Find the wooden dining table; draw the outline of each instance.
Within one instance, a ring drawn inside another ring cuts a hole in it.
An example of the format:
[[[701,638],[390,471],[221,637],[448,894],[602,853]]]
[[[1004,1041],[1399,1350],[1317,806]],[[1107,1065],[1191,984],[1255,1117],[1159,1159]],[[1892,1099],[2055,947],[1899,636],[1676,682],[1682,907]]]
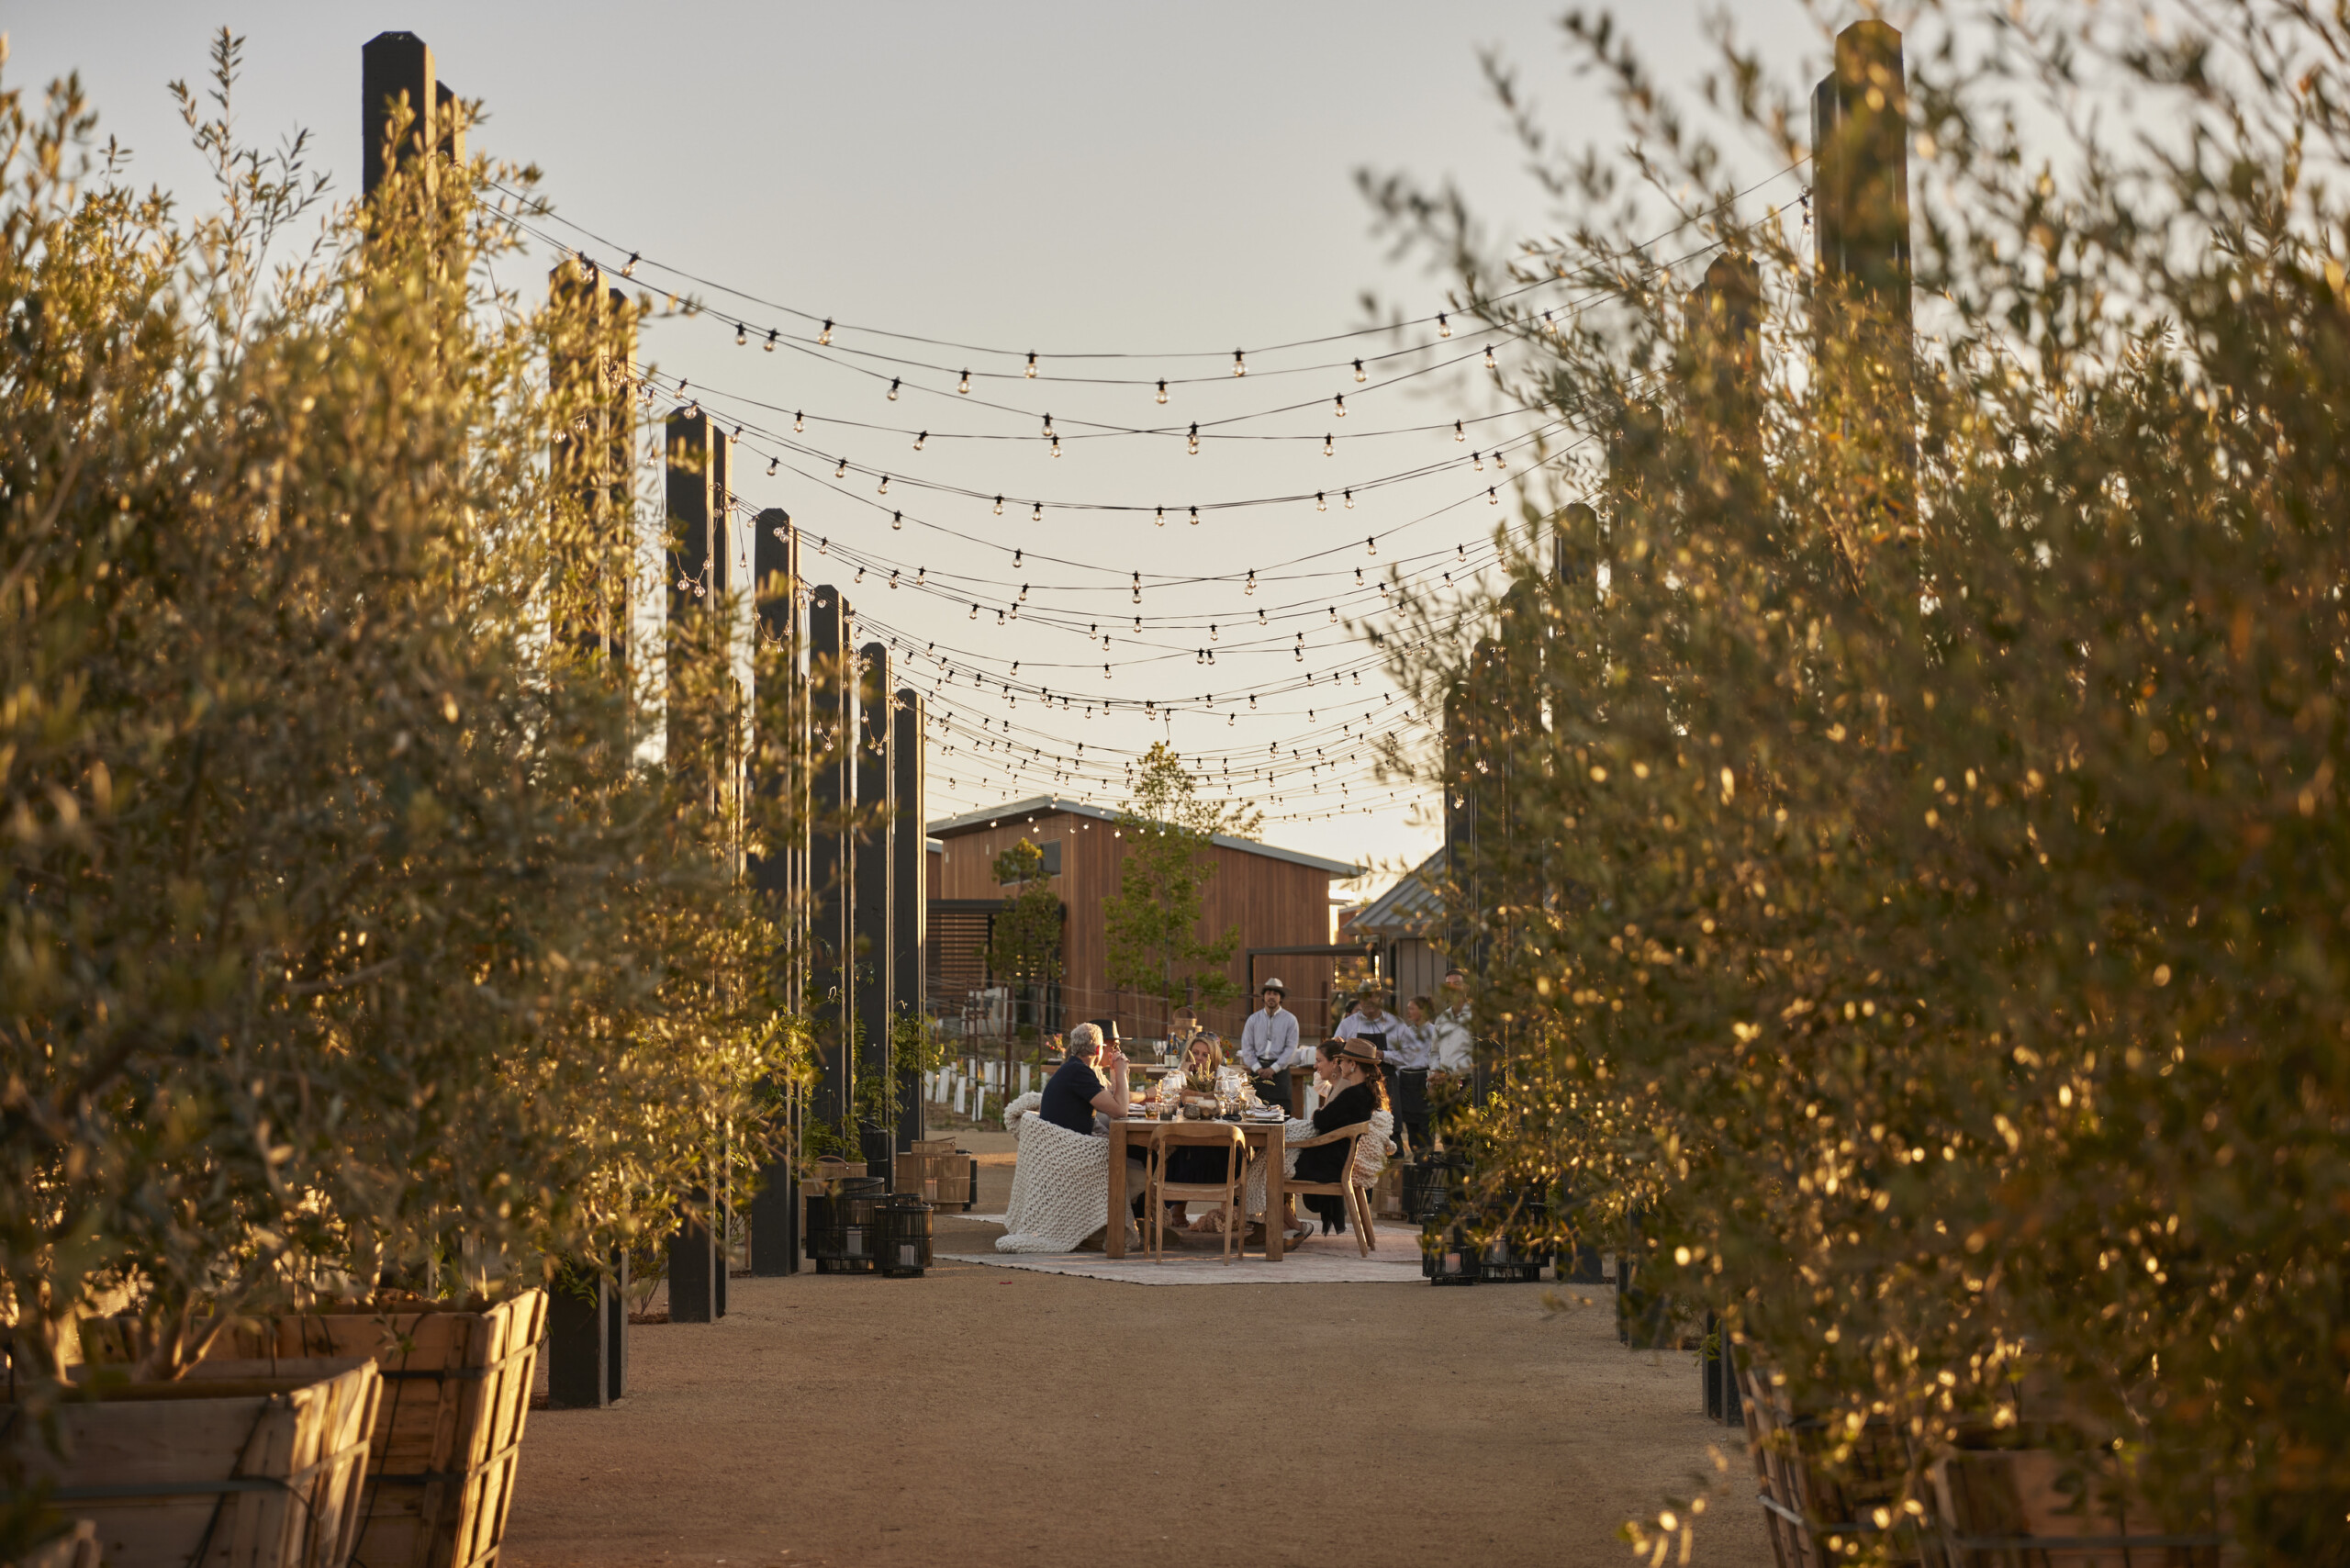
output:
[[[1157,1119],[1114,1119],[1108,1124],[1111,1147],[1108,1180],[1109,1214],[1113,1221],[1104,1231],[1104,1255],[1113,1260],[1125,1257],[1125,1225],[1128,1205],[1126,1162],[1130,1148],[1138,1152],[1158,1127],[1170,1124]],[[1219,1124],[1237,1126],[1248,1141],[1252,1159],[1261,1162],[1266,1171],[1266,1223],[1265,1260],[1271,1263],[1283,1260],[1282,1227],[1279,1221],[1284,1204],[1285,1173],[1282,1157],[1284,1120],[1266,1120]]]

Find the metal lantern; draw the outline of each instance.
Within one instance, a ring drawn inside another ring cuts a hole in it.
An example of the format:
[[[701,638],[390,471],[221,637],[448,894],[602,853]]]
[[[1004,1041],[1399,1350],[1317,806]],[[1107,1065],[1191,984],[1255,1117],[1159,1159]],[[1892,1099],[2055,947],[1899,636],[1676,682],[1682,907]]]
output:
[[[890,1278],[920,1278],[933,1260],[933,1207],[919,1197],[901,1193],[878,1210],[876,1253],[878,1273]]]
[[[878,1214],[888,1201],[885,1180],[876,1177],[845,1178],[837,1182],[828,1208],[824,1231],[816,1240],[814,1254],[818,1273],[868,1273],[874,1271]]]
[[[1469,1285],[1480,1282],[1481,1271],[1476,1248],[1459,1223],[1447,1225],[1432,1220],[1424,1225],[1421,1240],[1424,1276],[1436,1285]]]

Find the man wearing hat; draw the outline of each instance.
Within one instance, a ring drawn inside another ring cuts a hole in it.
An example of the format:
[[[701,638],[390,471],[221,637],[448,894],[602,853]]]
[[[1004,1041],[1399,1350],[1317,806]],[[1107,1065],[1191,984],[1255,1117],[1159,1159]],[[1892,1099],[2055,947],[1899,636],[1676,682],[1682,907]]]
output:
[[[1285,987],[1279,979],[1266,980],[1261,991],[1261,1009],[1250,1014],[1242,1028],[1238,1048],[1241,1061],[1255,1077],[1258,1095],[1268,1103],[1287,1106],[1289,1095],[1284,1082],[1272,1077],[1289,1067],[1300,1038],[1297,1018],[1285,1009]]]

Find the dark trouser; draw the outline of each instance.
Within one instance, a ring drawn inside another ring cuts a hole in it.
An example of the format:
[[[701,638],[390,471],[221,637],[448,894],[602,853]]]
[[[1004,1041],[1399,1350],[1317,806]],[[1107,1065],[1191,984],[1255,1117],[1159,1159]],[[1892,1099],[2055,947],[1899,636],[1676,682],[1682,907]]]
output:
[[[1398,1070],[1392,1077],[1392,1107],[1399,1133],[1408,1137],[1408,1154],[1413,1159],[1424,1159],[1430,1149],[1427,1070]]]
[[[1291,1086],[1292,1074],[1290,1070],[1270,1075],[1259,1074],[1253,1081],[1259,1100],[1269,1105],[1281,1107],[1286,1114],[1292,1112]]]

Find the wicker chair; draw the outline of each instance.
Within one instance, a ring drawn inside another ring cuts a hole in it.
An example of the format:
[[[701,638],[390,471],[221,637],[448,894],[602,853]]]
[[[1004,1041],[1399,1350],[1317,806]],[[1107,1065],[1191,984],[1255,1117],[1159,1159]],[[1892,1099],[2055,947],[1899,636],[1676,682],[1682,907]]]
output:
[[[1228,1264],[1236,1254],[1244,1228],[1237,1221],[1246,1186],[1246,1170],[1249,1155],[1248,1141],[1239,1127],[1226,1123],[1171,1123],[1156,1126],[1147,1148],[1146,1193],[1149,1249],[1155,1262],[1162,1262],[1166,1204],[1170,1202],[1217,1200],[1225,1205],[1225,1221],[1221,1238],[1224,1260]],[[1169,1155],[1183,1148],[1221,1148],[1228,1151],[1225,1177],[1219,1183],[1187,1183],[1166,1181],[1165,1169]]]
[[[1292,1176],[1284,1183],[1284,1195],[1308,1196],[1313,1195],[1342,1197],[1362,1257],[1377,1247],[1367,1185],[1359,1169],[1361,1140],[1373,1135],[1371,1125],[1367,1121],[1328,1132],[1286,1148],[1295,1150],[1344,1142],[1348,1149],[1337,1181],[1326,1183],[1307,1182]]]

